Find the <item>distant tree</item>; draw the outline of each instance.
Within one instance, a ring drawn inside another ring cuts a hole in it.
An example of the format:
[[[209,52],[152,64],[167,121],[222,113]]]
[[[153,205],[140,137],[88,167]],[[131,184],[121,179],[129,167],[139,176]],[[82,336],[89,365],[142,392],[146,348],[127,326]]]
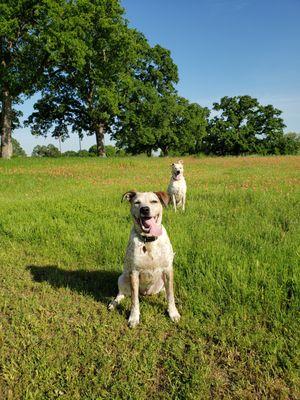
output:
[[[283,130],[285,126],[280,116],[282,112],[271,105],[263,106],[258,103],[257,99],[247,96],[239,96],[235,97],[223,97],[219,103],[214,103],[213,110],[220,113],[210,121],[208,129],[208,134],[205,138],[205,147],[207,152],[219,155],[227,155],[225,154],[237,155],[258,152],[268,154],[274,154],[279,143],[282,139],[284,134]]]
[[[89,157],[90,155],[90,153],[86,150],[79,150],[77,153],[78,157]]]
[[[127,153],[134,154],[138,154],[145,153],[149,156],[156,150],[162,146],[167,152],[167,145],[172,140],[170,136],[173,132],[171,126],[173,122],[176,111],[177,103],[177,96],[174,86],[178,81],[178,72],[177,67],[174,63],[168,50],[157,45],[152,48],[146,49],[141,56],[133,78],[130,82],[130,87],[127,93],[124,97],[124,102],[115,124],[112,136],[116,141],[118,147],[125,149]]]
[[[0,99],[2,111],[0,123],[1,133],[1,157],[6,158],[12,157],[12,145],[11,136],[14,115],[13,106],[21,101],[21,95],[30,96],[41,87],[44,76],[44,68],[59,59],[61,55],[80,54],[81,50],[77,38],[79,34],[77,21],[77,17],[73,11],[77,6],[76,2],[71,2],[67,0],[30,1],[26,0],[0,0]]]
[[[14,138],[12,138],[13,156],[14,157],[25,157],[27,156],[25,151],[24,150],[21,146],[19,142]]]
[[[166,97],[162,98],[153,90],[147,90],[139,90],[137,101],[132,101],[124,111],[117,124],[117,128],[113,134],[113,138],[116,140],[117,146],[125,149],[127,153],[135,155],[145,153],[151,157],[152,151],[159,149],[159,141],[161,144],[163,140],[162,135],[167,136],[170,131],[170,114],[175,111],[171,108],[170,101],[166,101]]]
[[[117,151],[116,147],[115,147],[111,145],[106,145],[105,148],[105,153],[107,157],[116,157],[117,155]]]
[[[88,151],[91,156],[97,156],[97,145],[94,145],[90,147]]]
[[[122,149],[120,149],[112,145],[106,145],[105,148],[105,153],[107,157],[114,157],[125,156],[126,154],[124,150]],[[90,156],[97,155],[97,149],[96,145],[94,145],[90,147],[89,152]]]
[[[300,134],[295,132],[291,132],[284,134],[284,135],[278,143],[277,146],[277,153],[282,154],[299,154],[300,152]]]
[[[282,142],[285,141],[284,136],[285,136],[284,131],[285,125],[281,117],[282,111],[273,107],[272,105],[263,106],[259,105],[258,111],[253,119],[254,119],[253,125],[256,133],[256,140],[254,152],[256,153],[269,154],[285,154],[283,150]]]
[[[203,141],[207,133],[207,127],[208,123],[209,111],[207,108],[203,107],[196,103],[189,103],[189,101],[183,98],[179,98],[179,100],[176,114],[174,116],[174,120],[172,124],[173,134],[173,138],[169,143],[167,149],[175,154],[181,155],[190,154],[196,154],[203,151]],[[162,154],[167,155],[166,150]],[[161,148],[163,150],[162,145]]]
[[[118,148],[112,145],[106,145],[105,148],[106,156],[109,157],[115,157],[124,156],[125,154],[124,150]]]
[[[78,155],[79,154],[75,151],[69,150],[71,151],[67,151],[63,153],[62,152],[62,156],[67,157],[77,157]]]
[[[196,103],[191,103],[186,99],[177,95],[165,96],[161,98],[161,103],[160,112],[156,120],[158,125],[157,124],[156,132],[158,132],[157,145],[157,149],[161,149],[163,155],[167,156],[171,150],[176,152],[182,155],[187,154],[193,154],[200,151],[203,138],[206,133],[207,119],[209,114],[208,109],[202,107]]]
[[[194,154],[201,150],[202,141],[206,133],[209,111],[195,103],[190,103],[184,98],[179,96],[174,92],[160,94],[155,91],[149,90],[142,101],[132,102],[130,111],[125,113],[119,127],[114,134],[118,147],[124,147],[128,153],[135,154],[147,153],[149,157],[153,151],[161,150],[164,156],[168,155],[170,151],[177,154]]]
[[[39,145],[35,146],[32,152],[32,157],[54,157],[54,158],[62,156],[58,148],[51,144],[50,144],[46,146],[41,146]]]

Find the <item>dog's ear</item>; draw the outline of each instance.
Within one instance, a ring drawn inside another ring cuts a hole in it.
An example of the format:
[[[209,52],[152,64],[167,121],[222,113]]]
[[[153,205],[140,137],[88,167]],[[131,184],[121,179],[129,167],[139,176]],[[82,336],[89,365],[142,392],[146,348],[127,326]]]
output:
[[[136,191],[135,190],[131,190],[129,191],[124,194],[123,194],[121,202],[123,202],[125,200],[129,201],[130,202],[131,202],[133,198],[136,194]]]
[[[182,159],[178,161],[179,164],[183,164],[183,160]]]
[[[158,197],[163,206],[165,207],[169,204],[170,198],[168,194],[169,193],[163,192],[154,192]]]

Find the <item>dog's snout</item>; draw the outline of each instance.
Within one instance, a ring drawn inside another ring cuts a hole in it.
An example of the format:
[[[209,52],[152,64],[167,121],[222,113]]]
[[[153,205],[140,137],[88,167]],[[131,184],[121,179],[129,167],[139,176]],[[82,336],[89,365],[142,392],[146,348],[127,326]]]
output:
[[[176,172],[176,175],[179,175],[180,173],[180,171],[178,169]]]
[[[150,211],[150,208],[148,206],[144,206],[140,208],[141,215],[142,214],[146,216],[149,215]]]

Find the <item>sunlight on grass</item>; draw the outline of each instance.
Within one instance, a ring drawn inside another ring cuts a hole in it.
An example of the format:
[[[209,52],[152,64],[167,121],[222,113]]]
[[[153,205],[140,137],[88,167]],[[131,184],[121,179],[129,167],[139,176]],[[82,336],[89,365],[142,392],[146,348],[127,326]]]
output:
[[[166,190],[169,178],[169,166],[173,159],[146,158],[100,159],[16,159],[0,162],[0,313],[0,398],[23,399],[193,399],[222,398],[247,399],[266,398],[299,399],[299,282],[300,157],[241,157],[237,158],[188,158],[184,160],[188,187],[187,212],[175,214],[170,207],[164,214],[164,224],[169,233],[175,252],[175,281],[176,297],[182,318],[179,325],[172,324],[165,314],[166,304],[163,296],[141,299],[141,324],[132,331],[127,326],[129,298],[113,314],[107,311],[107,303],[115,295],[131,224],[128,206],[119,202],[125,190]]]

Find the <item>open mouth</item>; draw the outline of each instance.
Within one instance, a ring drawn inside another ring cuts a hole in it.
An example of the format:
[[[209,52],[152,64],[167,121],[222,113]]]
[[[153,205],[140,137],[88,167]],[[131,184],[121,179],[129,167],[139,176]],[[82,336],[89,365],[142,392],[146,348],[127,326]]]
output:
[[[152,225],[153,227],[156,223],[157,225],[158,217],[159,216],[153,217],[144,217],[140,216],[142,217],[136,218],[136,221],[142,230],[143,232],[148,233],[150,232]]]
[[[159,216],[158,215],[154,217],[146,217],[140,216],[139,218],[135,218],[136,222],[139,226],[141,228],[142,232],[153,236],[160,236],[162,233],[162,229],[161,225],[158,224],[158,220]]]

